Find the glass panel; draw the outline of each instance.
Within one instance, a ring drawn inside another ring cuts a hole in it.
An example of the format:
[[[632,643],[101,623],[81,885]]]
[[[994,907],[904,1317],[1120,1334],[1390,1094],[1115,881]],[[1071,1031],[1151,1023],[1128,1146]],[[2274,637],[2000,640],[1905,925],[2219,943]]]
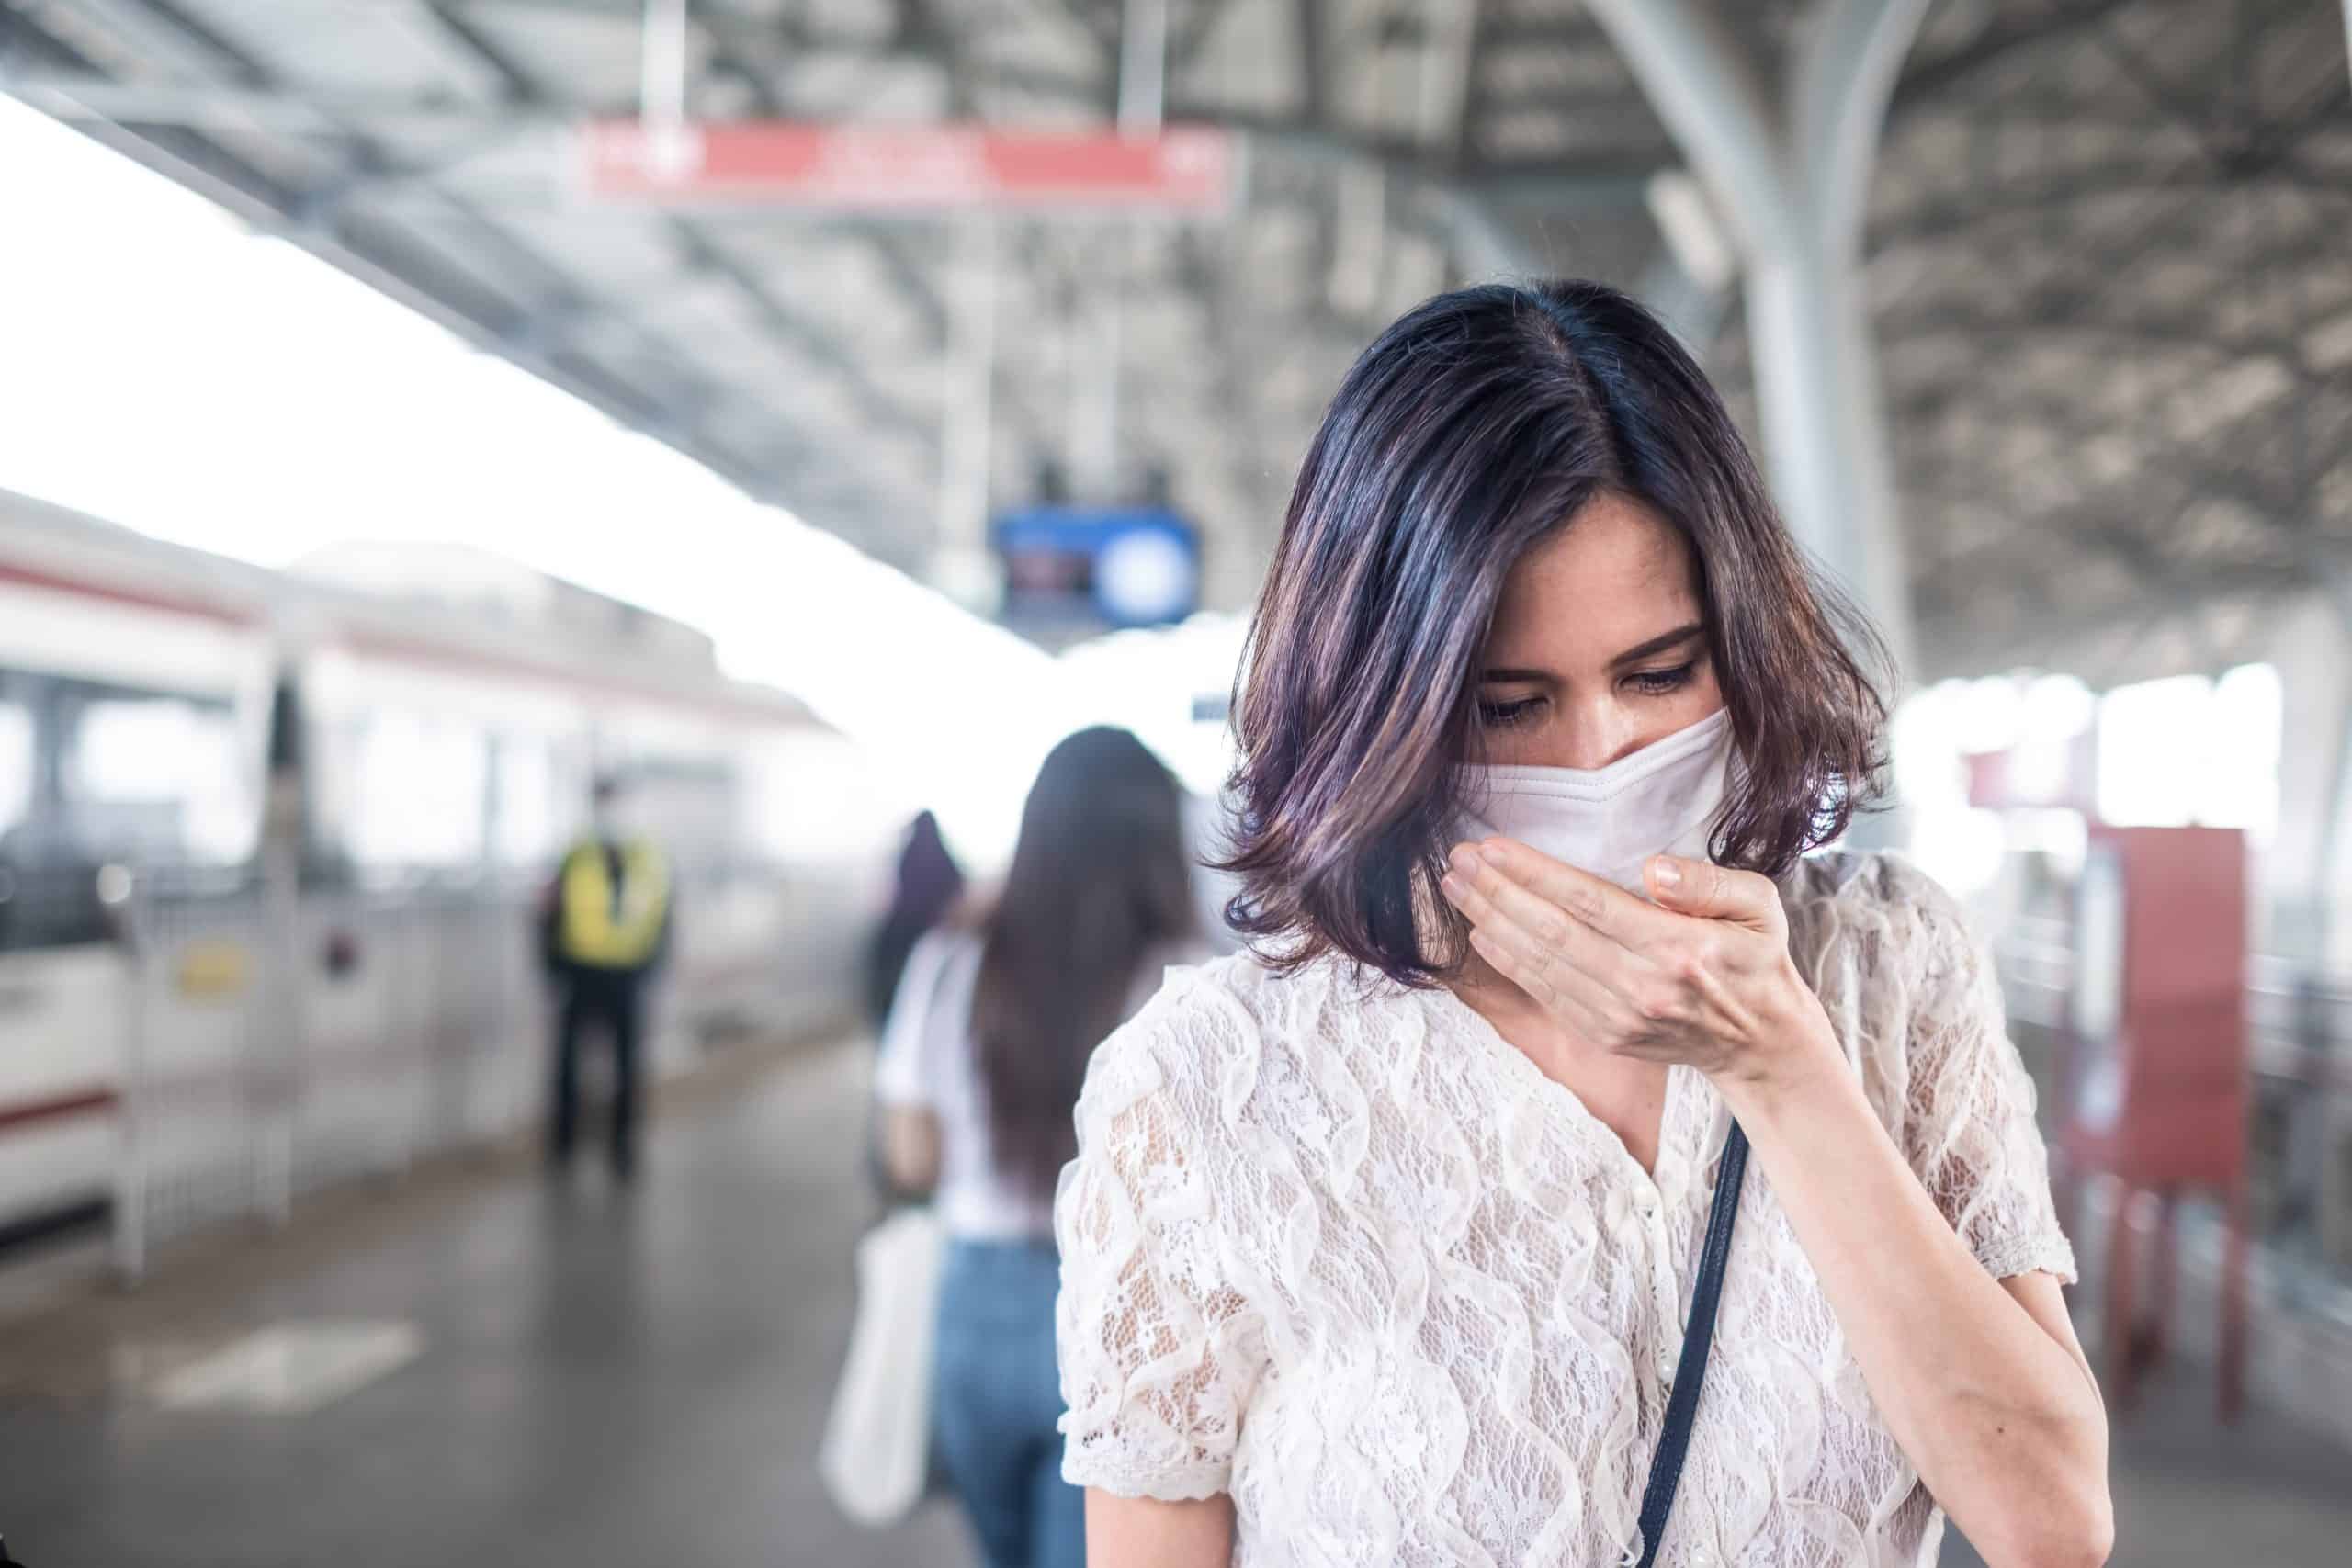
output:
[[[24,822],[30,806],[35,784],[35,727],[32,713],[22,704],[0,701],[0,836]]]
[[[74,844],[80,852],[99,860],[232,864],[251,855],[258,825],[255,804],[240,766],[240,736],[230,707],[173,696],[104,696],[66,703],[68,731],[62,784]]]
[[[350,850],[361,865],[373,869],[453,869],[478,866],[485,847],[489,750],[482,733],[468,725],[397,710],[378,710],[361,721],[351,778]]]
[[[2284,691],[2276,667],[2265,662],[2232,668],[2216,682],[2211,716],[2204,737],[2213,764],[2197,816],[2202,824],[2245,828],[2256,840],[2267,840],[2276,830],[2278,814]]]
[[[2212,682],[2200,675],[2158,679],[2117,688],[2106,694],[2100,704],[2097,801],[2101,819],[2117,825],[2186,826],[2192,821],[2212,767],[2211,728]]]
[[[497,743],[495,856],[502,865],[533,867],[552,863],[557,854],[558,824],[555,770],[547,741],[537,737],[507,736]]]

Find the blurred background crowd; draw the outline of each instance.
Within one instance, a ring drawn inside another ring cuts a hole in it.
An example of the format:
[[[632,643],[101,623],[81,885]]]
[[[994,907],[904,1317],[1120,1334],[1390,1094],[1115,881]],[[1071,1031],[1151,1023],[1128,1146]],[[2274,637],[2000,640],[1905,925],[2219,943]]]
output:
[[[1109,857],[1142,886],[1167,850],[1188,919],[1132,934],[1135,954],[1228,950],[1214,856],[1246,618],[1312,426],[1352,355],[1405,307],[1462,281],[1573,273],[1626,288],[1669,321],[1732,401],[1799,540],[1884,626],[1902,660],[1890,806],[1850,838],[1910,854],[1967,901],[1995,953],[2086,1277],[2070,1298],[2118,1418],[2119,1563],[2340,1562],[2352,1512],[2352,11],[2341,0],[0,0],[0,1536],[30,1562],[964,1562],[973,1537],[941,1506],[876,1530],[845,1520],[812,1464],[850,1334],[855,1237],[953,1155],[959,1092],[919,1041],[893,1041],[873,1089],[901,977],[954,985],[952,931],[1001,893],[1018,910],[1023,805],[1057,744],[1165,782],[1168,817]]]

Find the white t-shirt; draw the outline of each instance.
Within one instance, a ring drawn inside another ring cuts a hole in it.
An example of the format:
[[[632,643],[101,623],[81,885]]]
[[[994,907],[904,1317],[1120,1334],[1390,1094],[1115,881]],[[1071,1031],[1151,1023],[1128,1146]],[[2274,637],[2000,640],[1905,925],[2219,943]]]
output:
[[[933,1202],[946,1234],[967,1239],[1000,1241],[1050,1238],[1052,1231],[1052,1201],[1032,1199],[997,1169],[970,1021],[982,948],[980,938],[970,931],[936,930],[922,937],[909,955],[885,1028],[876,1077],[876,1093],[884,1105],[932,1111],[940,1122],[941,1168]],[[1122,1015],[1131,1016],[1161,983],[1166,960],[1198,956],[1192,950],[1160,953],[1145,964]]]
[[[1284,978],[1243,956],[1173,973],[1163,993],[1094,1054],[1078,1111],[1080,1153],[1061,1179],[1059,1338],[1068,1481],[1136,1497],[1234,1499],[1236,1568],[1616,1563],[1629,1551],[1676,1365],[1729,1112],[1703,1075],[1673,1067],[1654,1172],[1645,1172],[1612,1133],[1448,990],[1414,991],[1327,958]],[[1938,1207],[1992,1277],[2042,1270],[2071,1280],[2074,1258],[2054,1217],[2030,1084],[2008,1039],[1990,967],[1951,895],[1900,859],[1837,852],[1804,860],[1781,884],[1794,960],[1824,1004],[1869,1099]],[[1744,1185],[1704,1394],[1657,1562],[1671,1568],[1890,1568],[1935,1562],[1943,1519],[1875,1407],[1814,1269],[1760,1168]]]

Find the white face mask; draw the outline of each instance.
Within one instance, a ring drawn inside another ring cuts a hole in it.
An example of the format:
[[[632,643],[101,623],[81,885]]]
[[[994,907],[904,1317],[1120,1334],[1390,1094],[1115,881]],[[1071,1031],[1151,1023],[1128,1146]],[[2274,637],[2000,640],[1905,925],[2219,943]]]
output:
[[[1460,832],[1464,839],[1503,835],[1637,893],[1644,892],[1643,866],[1658,852],[1703,859],[1717,812],[1728,793],[1734,754],[1728,709],[1719,711],[1599,770],[1528,766],[1472,766],[1461,770],[1465,808]]]

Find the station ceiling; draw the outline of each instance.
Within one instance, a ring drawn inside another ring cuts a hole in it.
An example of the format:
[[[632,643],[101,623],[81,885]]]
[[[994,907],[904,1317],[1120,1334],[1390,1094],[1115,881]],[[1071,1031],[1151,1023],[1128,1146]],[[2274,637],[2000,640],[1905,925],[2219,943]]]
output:
[[[2339,0],[1935,0],[1897,88],[1870,208],[1868,268],[1924,677],[2049,662],[2102,680],[2223,664],[2259,646],[2267,607],[2352,567],[2352,96]],[[922,573],[937,542],[949,365],[973,254],[959,220],[750,209],[658,210],[589,201],[565,179],[570,134],[585,118],[631,116],[639,103],[642,0],[0,0],[0,85],[217,198],[877,556]],[[1211,602],[1247,605],[1314,419],[1354,352],[1403,307],[1451,283],[1501,273],[1581,272],[1655,292],[1670,286],[1736,404],[1751,403],[1737,298],[1690,299],[1645,199],[1678,152],[1582,0],[1168,0],[1166,117],[1247,133],[1247,199],[1227,219],[1136,223],[1038,217],[999,220],[992,472],[999,501],[1023,501],[1040,462],[1067,462],[1102,395],[1102,344],[1120,344],[1119,456],[1131,482],[1158,468],[1206,534]],[[1118,104],[1121,6],[1094,0],[691,0],[687,90],[694,117],[1102,126]],[[1797,6],[1717,2],[1759,59],[1783,48]]]

